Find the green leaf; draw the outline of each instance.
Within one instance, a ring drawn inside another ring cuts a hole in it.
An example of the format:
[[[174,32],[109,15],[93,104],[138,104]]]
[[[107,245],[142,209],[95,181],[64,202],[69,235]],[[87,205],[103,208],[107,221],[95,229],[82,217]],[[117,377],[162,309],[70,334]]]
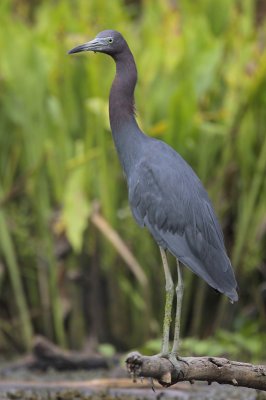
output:
[[[99,345],[98,349],[101,354],[106,357],[110,357],[114,356],[116,351],[114,346],[108,343],[104,343]]]
[[[84,188],[85,168],[80,168],[72,171],[66,183],[66,187],[65,192],[63,203],[63,221],[65,225],[67,236],[71,244],[76,252],[80,252],[83,242],[83,233],[86,228],[88,223],[88,219],[90,212],[90,205],[85,192]]]

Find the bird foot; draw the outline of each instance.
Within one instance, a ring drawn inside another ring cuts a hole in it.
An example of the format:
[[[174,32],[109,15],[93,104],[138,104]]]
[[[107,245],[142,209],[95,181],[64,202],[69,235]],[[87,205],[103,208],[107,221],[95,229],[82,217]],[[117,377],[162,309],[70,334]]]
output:
[[[180,368],[180,362],[182,362],[188,365],[188,362],[183,358],[177,355],[176,353],[171,352],[169,353],[160,353],[156,355],[159,357],[168,359],[177,370],[181,369]]]
[[[161,385],[165,387],[167,387],[173,384],[172,380],[174,376],[174,382],[177,382],[183,379],[185,375],[184,372],[184,367],[180,364],[182,363],[186,363],[184,364],[188,365],[188,362],[184,359],[178,356],[176,353],[171,352],[169,353],[162,353],[155,355],[158,357],[164,358],[170,361],[174,368],[174,373],[173,377],[169,370],[169,373],[168,371],[169,376],[165,375],[163,379],[158,380]],[[165,379],[166,376],[167,379]]]

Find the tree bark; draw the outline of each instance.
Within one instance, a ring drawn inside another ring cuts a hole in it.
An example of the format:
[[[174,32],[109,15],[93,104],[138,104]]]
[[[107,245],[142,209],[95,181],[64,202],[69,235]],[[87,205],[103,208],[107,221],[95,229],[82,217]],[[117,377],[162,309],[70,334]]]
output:
[[[187,381],[194,383],[194,381],[207,381],[209,385],[213,382],[257,389],[262,390],[266,390],[266,366],[260,365],[256,365],[235,361],[231,361],[225,358],[211,357],[187,357],[177,360],[179,366],[177,369],[168,359],[157,356],[144,356],[136,352],[128,354],[126,361],[127,368],[132,377],[136,380],[138,377],[155,378],[163,387],[168,387],[178,382]]]

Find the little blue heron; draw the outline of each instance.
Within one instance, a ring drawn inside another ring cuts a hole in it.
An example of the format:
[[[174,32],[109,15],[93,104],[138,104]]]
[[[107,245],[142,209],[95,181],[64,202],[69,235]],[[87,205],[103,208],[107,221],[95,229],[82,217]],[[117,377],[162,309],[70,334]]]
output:
[[[112,30],[106,30],[99,33],[96,38],[69,51],[70,54],[86,51],[105,53],[113,58],[116,64],[116,73],[110,93],[109,102],[109,111],[111,130],[116,149],[127,180],[130,204],[133,216],[141,227],[146,226],[159,246],[166,282],[166,298],[161,355],[169,358],[173,363],[177,361],[179,346],[181,308],[183,292],[183,283],[179,261],[208,283],[211,287],[224,294],[233,302],[239,300],[236,289],[237,285],[232,267],[225,248],[222,231],[207,193],[198,177],[182,157],[172,148],[164,142],[145,135],[140,129],[135,119],[134,92],[137,80],[137,71],[134,59],[126,41],[119,32]],[[174,289],[173,281],[166,257],[166,250],[176,257],[177,265],[178,283],[176,287],[177,302],[173,346],[169,353],[169,335]]]

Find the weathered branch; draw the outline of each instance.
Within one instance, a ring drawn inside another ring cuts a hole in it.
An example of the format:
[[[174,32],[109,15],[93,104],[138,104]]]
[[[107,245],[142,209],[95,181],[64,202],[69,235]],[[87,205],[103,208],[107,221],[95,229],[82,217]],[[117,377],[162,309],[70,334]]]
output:
[[[78,352],[63,350],[43,337],[39,336],[35,338],[33,350],[35,361],[32,367],[38,368],[45,369],[52,366],[54,368],[58,370],[67,370],[84,369],[88,369],[109,368],[112,360],[99,355],[91,355]]]
[[[68,370],[77,370],[81,369],[85,370],[108,369],[117,364],[119,360],[114,357],[108,358],[100,355],[90,354],[83,352],[67,351],[57,346],[42,336],[36,336],[32,350],[33,354],[26,357],[18,362],[12,363],[0,370],[0,373],[4,373],[22,368],[27,368],[31,370],[42,370],[44,371],[51,367],[57,370],[65,371]]]
[[[192,384],[195,381],[207,381],[210,385],[213,381],[222,384],[228,384],[236,386],[246,387],[263,390],[266,390],[266,366],[249,364],[216,357],[184,357],[178,361],[179,369],[176,368],[168,359],[157,356],[144,356],[134,351],[127,356],[126,363],[129,372],[134,378],[141,377],[147,377],[156,379],[163,386],[167,387],[181,381],[190,381]]]

